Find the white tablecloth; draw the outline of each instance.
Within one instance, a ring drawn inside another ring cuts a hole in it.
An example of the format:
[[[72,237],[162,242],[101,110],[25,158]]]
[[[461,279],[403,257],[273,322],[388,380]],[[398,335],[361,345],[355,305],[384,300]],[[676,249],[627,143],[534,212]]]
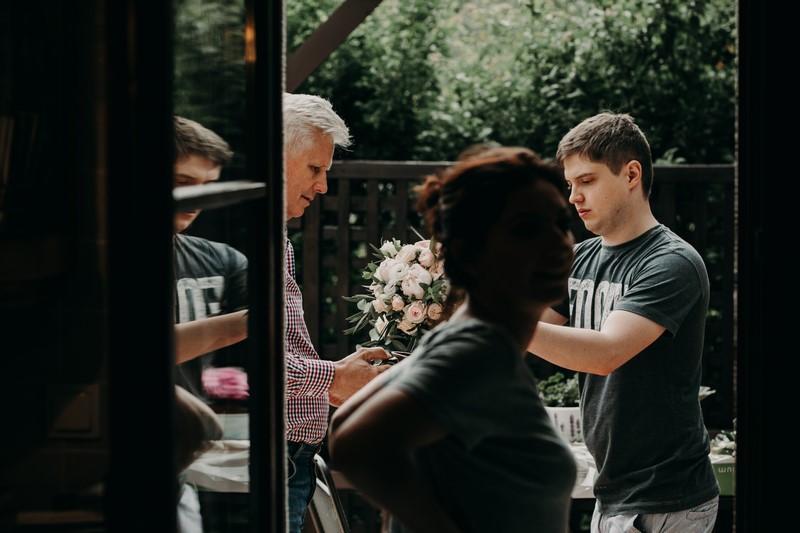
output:
[[[220,492],[249,492],[249,456],[250,440],[223,440],[213,442],[213,447],[190,465],[186,473],[186,482],[205,490]]]
[[[187,471],[186,481],[204,490],[219,492],[236,492],[245,493],[249,491],[249,440],[223,440],[214,442],[212,448],[192,464]],[[573,498],[593,498],[592,485],[596,475],[596,470],[592,459],[585,446],[581,444],[571,444],[578,466],[578,475],[575,487],[572,494]],[[347,483],[334,471],[338,489],[347,489]]]

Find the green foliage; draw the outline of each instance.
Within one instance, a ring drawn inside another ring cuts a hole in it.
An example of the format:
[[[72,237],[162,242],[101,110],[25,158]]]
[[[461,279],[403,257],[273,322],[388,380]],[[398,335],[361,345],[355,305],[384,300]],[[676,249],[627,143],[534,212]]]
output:
[[[219,134],[228,141],[237,156],[233,163],[235,167],[244,167],[245,81],[244,56],[244,2],[240,0],[176,0],[174,43],[174,107],[175,113],[199,122]]]
[[[297,90],[329,97],[350,127],[356,144],[342,158],[402,160],[452,160],[469,144],[488,142],[529,146],[546,157],[553,157],[560,137],[580,120],[605,108],[632,113],[647,134],[657,163],[731,163],[734,159],[735,92],[735,2],[725,0],[384,0]],[[224,136],[239,156],[233,166],[243,166],[245,100],[244,0],[177,0],[175,23],[175,112],[199,121]],[[287,57],[340,6],[342,0],[295,0],[286,3]]]
[[[655,160],[661,163],[724,163],[733,162],[735,98],[735,4],[729,0],[662,1],[658,0],[530,0],[524,1],[466,0],[385,0],[298,90],[329,96],[352,129],[356,143],[350,156],[360,159],[393,159],[452,160],[468,144],[487,142],[529,146],[546,156],[553,156],[560,136],[582,119],[605,108],[632,113],[650,138]],[[290,46],[297,46],[339,3],[335,1],[297,0],[286,13]]]
[[[440,9],[439,3],[420,0],[384,1],[348,38],[297,91],[319,94],[330,98],[350,127],[355,141],[354,156],[359,159],[405,159],[419,148],[418,134],[430,127],[427,122],[430,107],[435,105],[436,85],[435,66],[428,57],[437,50],[445,35],[437,29],[437,15]],[[293,3],[287,11],[288,54],[304,40],[313,29],[299,21],[312,19],[320,21],[320,4],[337,6],[340,2],[303,1]],[[291,35],[293,29],[301,30],[299,35]]]
[[[580,398],[578,372],[569,378],[560,372],[556,372],[547,378],[538,382],[539,394],[545,406],[556,407],[578,407]]]

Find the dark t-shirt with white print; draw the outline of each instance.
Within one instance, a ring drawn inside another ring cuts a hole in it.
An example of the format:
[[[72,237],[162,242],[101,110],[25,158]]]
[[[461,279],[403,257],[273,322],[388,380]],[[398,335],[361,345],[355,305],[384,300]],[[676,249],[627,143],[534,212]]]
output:
[[[174,239],[174,271],[176,280],[175,323],[182,323],[239,310],[247,307],[247,259],[245,255],[229,245],[189,235],[177,234]],[[236,358],[239,349],[236,345],[231,347],[193,359],[176,366],[176,383],[200,398],[205,398],[201,380],[202,370],[217,359],[224,367],[229,365],[240,366]]]
[[[705,322],[709,301],[709,280],[704,262],[695,249],[665,226],[657,225],[632,241],[616,246],[604,246],[598,236],[575,245],[575,260],[568,283],[569,297],[556,311],[569,318],[569,326],[598,330],[612,310],[622,310],[642,316],[664,327],[666,331],[648,347],[607,376],[581,374],[581,403],[585,442],[596,463],[598,474],[593,489],[603,514],[635,514],[664,513],[690,508],[718,495],[719,490],[709,457],[709,440],[698,397],[702,368]]]

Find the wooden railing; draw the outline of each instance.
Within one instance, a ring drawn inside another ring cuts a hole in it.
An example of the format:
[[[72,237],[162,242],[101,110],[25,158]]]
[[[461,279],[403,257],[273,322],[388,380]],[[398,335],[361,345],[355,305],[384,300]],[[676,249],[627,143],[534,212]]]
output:
[[[342,334],[347,325],[345,318],[357,310],[342,297],[363,292],[361,275],[367,263],[374,259],[369,244],[379,246],[382,240],[395,237],[404,242],[417,241],[411,227],[425,234],[414,204],[413,188],[426,175],[450,164],[442,162],[336,161],[329,174],[329,192],[313,203],[301,218],[290,221],[289,232],[297,253],[298,277],[304,294],[306,319],[313,340],[323,358],[335,360],[351,352],[359,340]],[[707,426],[711,428],[731,428],[733,415],[735,274],[734,269],[734,237],[735,233],[734,170],[732,165],[655,166],[655,178],[651,203],[656,218],[695,246],[706,262],[711,282],[710,310],[707,321],[703,384],[715,389],[717,393],[702,401]],[[589,236],[576,216],[575,236],[579,240]]]

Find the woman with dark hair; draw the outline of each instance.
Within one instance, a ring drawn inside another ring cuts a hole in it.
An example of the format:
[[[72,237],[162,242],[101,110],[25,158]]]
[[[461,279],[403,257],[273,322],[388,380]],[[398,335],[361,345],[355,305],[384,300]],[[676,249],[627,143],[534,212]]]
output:
[[[341,471],[365,496],[390,515],[391,531],[436,532],[566,533],[576,465],[570,449],[554,429],[540,399],[535,381],[524,360],[539,317],[546,308],[563,298],[572,261],[573,237],[569,230],[570,211],[563,192],[564,180],[558,168],[525,148],[501,147],[488,149],[460,161],[440,175],[430,175],[418,189],[418,207],[441,251],[452,292],[448,297],[448,318],[423,338],[412,354],[354,395],[333,414],[329,432],[329,451],[333,467]]]

